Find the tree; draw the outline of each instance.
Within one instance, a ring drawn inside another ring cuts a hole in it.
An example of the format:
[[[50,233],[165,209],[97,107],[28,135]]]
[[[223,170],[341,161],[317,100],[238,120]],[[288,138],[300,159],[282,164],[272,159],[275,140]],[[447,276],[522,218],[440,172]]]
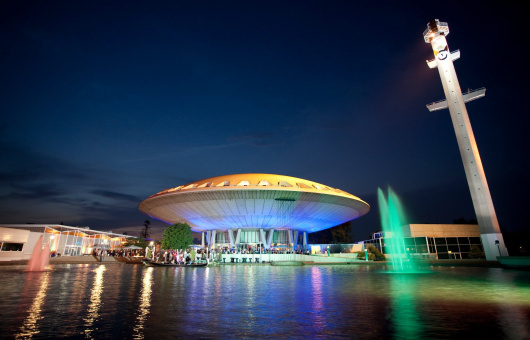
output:
[[[189,247],[193,240],[191,231],[191,227],[185,223],[178,223],[170,226],[165,229],[163,235],[162,243],[161,245],[162,249],[185,249]]]
[[[339,243],[348,243],[350,242],[351,222],[347,222],[340,225],[331,228],[332,243],[338,244]]]
[[[134,245],[143,248],[147,247],[148,243],[145,239],[141,238],[131,237],[129,237],[123,245],[124,246]]]
[[[150,222],[149,220],[145,220],[143,226],[144,224],[144,227],[140,233],[140,237],[147,238],[149,238],[150,234]]]
[[[476,245],[472,245],[470,250],[469,257],[471,259],[483,259],[485,258],[485,254],[483,250],[478,246]]]
[[[308,234],[308,239],[309,243],[320,244],[330,244],[349,243],[351,240],[351,222],[347,222],[337,226]]]

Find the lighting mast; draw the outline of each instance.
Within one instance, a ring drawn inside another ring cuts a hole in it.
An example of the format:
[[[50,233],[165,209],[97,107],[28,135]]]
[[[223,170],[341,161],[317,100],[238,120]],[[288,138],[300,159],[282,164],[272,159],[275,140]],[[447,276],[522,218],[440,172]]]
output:
[[[428,23],[423,35],[426,43],[430,43],[433,49],[435,58],[426,62],[430,68],[438,68],[446,99],[427,105],[429,112],[449,108],[458,143],[480,230],[482,242],[487,260],[495,260],[498,255],[504,256],[508,255],[500,229],[483,167],[467,111],[465,103],[485,96],[485,88],[463,94],[459,84],[453,62],[461,56],[459,50],[450,53],[445,36],[449,34],[449,25],[436,19]]]

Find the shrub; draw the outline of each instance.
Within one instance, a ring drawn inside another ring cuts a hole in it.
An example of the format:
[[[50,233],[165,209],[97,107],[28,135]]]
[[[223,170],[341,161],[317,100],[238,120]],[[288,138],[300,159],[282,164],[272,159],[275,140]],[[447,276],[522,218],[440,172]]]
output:
[[[472,245],[470,250],[469,257],[471,259],[483,259],[485,258],[485,254],[483,250],[478,246],[476,245]]]
[[[369,257],[372,261],[372,257],[373,255],[373,260],[378,261],[385,261],[386,259],[386,258],[375,246],[371,245],[368,248],[369,253]]]

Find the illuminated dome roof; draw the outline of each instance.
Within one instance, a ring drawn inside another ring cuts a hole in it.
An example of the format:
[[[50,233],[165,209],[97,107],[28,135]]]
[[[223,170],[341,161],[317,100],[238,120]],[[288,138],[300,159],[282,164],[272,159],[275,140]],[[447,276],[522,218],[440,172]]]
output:
[[[278,175],[253,173],[220,176],[196,181],[160,192],[139,203],[138,209],[156,219],[169,223],[188,222],[194,231],[204,231],[218,229],[258,228],[267,229],[293,229],[311,232],[322,230],[357,218],[367,213],[370,208],[368,204],[357,197],[341,190],[318,183],[294,177]]]

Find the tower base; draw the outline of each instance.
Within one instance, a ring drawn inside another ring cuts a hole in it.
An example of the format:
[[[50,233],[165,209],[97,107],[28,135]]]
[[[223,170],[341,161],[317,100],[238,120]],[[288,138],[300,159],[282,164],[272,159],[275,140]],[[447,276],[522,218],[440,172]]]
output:
[[[489,233],[485,234],[481,234],[481,238],[484,249],[486,260],[491,261],[497,261],[497,256],[508,256],[508,252],[506,247],[504,243],[503,237],[501,233]],[[495,242],[498,241],[498,244]]]

